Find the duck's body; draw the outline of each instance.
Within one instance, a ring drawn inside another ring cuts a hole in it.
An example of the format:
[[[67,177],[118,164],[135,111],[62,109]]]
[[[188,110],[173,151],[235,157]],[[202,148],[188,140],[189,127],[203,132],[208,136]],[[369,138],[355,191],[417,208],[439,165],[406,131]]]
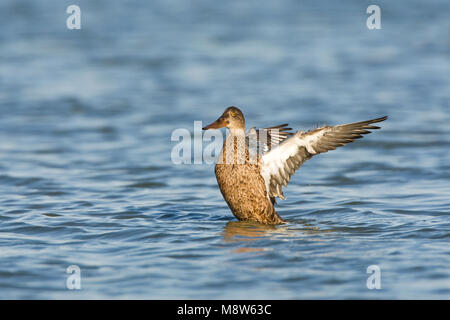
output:
[[[275,210],[273,203],[268,197],[264,179],[261,175],[261,165],[259,159],[251,164],[249,151],[247,147],[239,148],[241,137],[230,134],[224,144],[218,162],[215,167],[215,174],[221,192],[225,200],[233,213],[238,220],[249,221],[256,221],[265,224],[279,224],[284,222]],[[230,154],[231,148],[235,150]],[[228,156],[231,161],[226,161]],[[240,163],[243,159],[245,163]]]
[[[287,185],[292,175],[300,166],[306,160],[317,154],[332,150],[363,136],[360,135],[370,133],[369,129],[379,129],[371,123],[383,121],[386,117],[350,124],[331,127],[327,126],[306,132],[299,131],[294,134],[288,131],[287,124],[258,130],[252,128],[246,135],[245,130],[245,120],[241,111],[235,107],[229,107],[218,120],[202,129],[206,130],[226,127],[230,129],[230,133],[225,142],[215,168],[215,173],[220,190],[225,200],[233,213],[238,220],[259,222],[265,224],[280,224],[285,221],[279,216],[274,207],[276,197],[283,199],[282,187]]]

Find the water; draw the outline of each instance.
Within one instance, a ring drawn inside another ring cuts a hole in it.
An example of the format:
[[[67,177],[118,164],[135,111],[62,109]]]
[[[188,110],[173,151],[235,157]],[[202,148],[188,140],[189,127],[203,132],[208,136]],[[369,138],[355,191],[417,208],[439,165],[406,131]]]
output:
[[[367,30],[365,11],[370,2],[352,1],[241,1],[227,2],[167,0],[146,2],[76,1],[82,12],[82,30],[67,30],[65,10],[73,1],[3,0],[0,9],[0,299],[150,298],[253,299],[335,299],[404,298],[449,299],[450,124],[450,3],[446,1],[376,1],[382,11],[382,30]],[[303,131],[319,124],[345,123],[389,115],[382,129],[344,148],[310,159],[294,176],[277,210],[290,223],[275,227],[236,222],[221,196],[216,183],[212,165],[173,165],[170,159],[172,130],[179,128],[193,129],[193,120],[212,121],[230,104],[243,109],[249,126],[270,126],[286,122]],[[66,289],[66,267],[77,264],[81,270],[81,290]],[[381,270],[381,290],[367,290],[367,266],[378,265]]]

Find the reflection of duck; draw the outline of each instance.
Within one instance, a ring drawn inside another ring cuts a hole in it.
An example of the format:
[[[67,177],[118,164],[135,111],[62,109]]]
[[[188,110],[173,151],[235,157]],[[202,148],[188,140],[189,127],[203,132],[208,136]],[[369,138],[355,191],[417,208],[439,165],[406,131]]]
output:
[[[277,228],[272,225],[265,225],[260,223],[249,221],[231,221],[226,224],[224,231],[224,236],[225,240],[232,240],[239,236],[239,240],[246,240],[250,241],[256,238],[266,237],[270,232],[276,232]]]
[[[230,130],[215,168],[215,172],[219,187],[224,198],[231,210],[238,220],[249,221],[254,221],[265,224],[280,224],[285,222],[274,209],[275,197],[285,199],[281,189],[288,184],[290,178],[303,162],[320,153],[335,149],[359,138],[364,134],[370,133],[369,129],[380,129],[372,123],[384,121],[387,117],[343,125],[331,126],[326,126],[306,132],[300,131],[293,133],[288,131],[287,124],[258,130],[252,129],[245,133],[245,119],[243,114],[237,107],[229,107],[224,112],[215,122],[203,128],[205,130],[226,127]],[[251,146],[256,146],[257,153],[250,153],[255,150]]]
[[[321,230],[318,226],[313,226],[303,221],[297,221],[294,228],[292,225],[286,225],[278,226],[263,224],[251,221],[229,221],[225,226],[223,232],[223,237],[226,242],[242,242],[240,243],[250,242],[267,239],[291,239],[300,238],[306,235],[323,234],[334,232],[334,229],[327,229]],[[250,247],[241,247],[233,250],[233,252],[245,252],[264,251],[268,248]],[[320,239],[316,239],[316,241],[323,241]]]

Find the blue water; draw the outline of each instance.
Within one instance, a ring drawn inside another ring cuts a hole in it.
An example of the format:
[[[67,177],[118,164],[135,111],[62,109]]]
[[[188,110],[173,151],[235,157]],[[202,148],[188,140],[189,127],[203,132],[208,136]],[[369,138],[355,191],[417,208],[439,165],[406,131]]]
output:
[[[375,1],[381,8],[381,30],[368,30],[366,8],[372,1],[216,1],[198,0],[108,1],[2,0],[0,10],[0,299],[186,298],[221,299],[450,299],[450,2],[446,0],[418,1]],[[325,124],[339,124],[390,115],[383,128],[341,149],[317,156],[304,164],[292,179],[277,210],[289,224],[273,227],[237,222],[222,199],[214,177],[213,165],[176,165],[171,162],[171,132],[179,127],[193,131],[193,121],[212,122],[231,104],[243,109],[249,126],[269,126],[287,122],[294,128],[304,130]],[[66,8],[73,3],[81,6],[81,30],[66,29]],[[81,270],[81,290],[68,290],[66,267],[76,264]],[[377,265],[381,271],[381,289],[366,288],[369,265]]]

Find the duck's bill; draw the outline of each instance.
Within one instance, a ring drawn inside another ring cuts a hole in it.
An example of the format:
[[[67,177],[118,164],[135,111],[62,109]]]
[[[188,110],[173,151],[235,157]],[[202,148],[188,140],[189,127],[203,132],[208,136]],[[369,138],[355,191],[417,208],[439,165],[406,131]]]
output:
[[[202,128],[203,130],[214,129],[218,129],[226,126],[226,122],[223,119],[219,118],[214,122]]]

